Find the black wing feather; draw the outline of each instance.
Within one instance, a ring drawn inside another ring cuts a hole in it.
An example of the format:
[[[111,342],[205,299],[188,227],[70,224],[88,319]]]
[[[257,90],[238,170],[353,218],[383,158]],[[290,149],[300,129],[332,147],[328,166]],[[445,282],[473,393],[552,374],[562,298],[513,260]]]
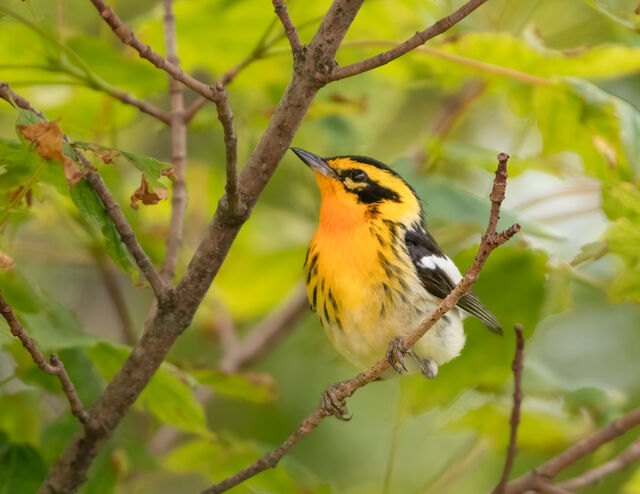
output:
[[[446,256],[429,233],[425,231],[414,231],[407,231],[405,239],[410,256],[425,289],[434,296],[443,299],[453,290],[456,285],[443,270],[437,266],[428,268],[421,265],[419,261],[426,256],[435,256],[445,259]],[[457,302],[457,307],[476,317],[490,330],[502,335],[502,327],[497,319],[481,302],[475,293],[471,290]]]

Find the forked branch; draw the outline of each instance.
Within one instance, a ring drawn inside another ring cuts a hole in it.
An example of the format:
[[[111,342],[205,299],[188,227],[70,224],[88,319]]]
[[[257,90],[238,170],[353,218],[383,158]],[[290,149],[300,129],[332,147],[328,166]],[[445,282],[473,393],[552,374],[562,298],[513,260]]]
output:
[[[175,79],[202,95],[204,97],[214,102],[218,100],[220,96],[215,87],[204,83],[196,79],[182,71],[179,66],[171,62],[138,39],[135,35],[123,22],[111,8],[103,0],[90,0],[98,11],[100,15],[111,28],[117,37],[124,43],[132,47],[139,53],[140,57],[144,58],[160,69],[165,71]]]
[[[391,366],[387,358],[383,358],[372,367],[349,380],[331,385],[325,392],[322,403],[310,415],[305,418],[297,428],[281,446],[265,455],[253,464],[205,490],[202,494],[215,494],[222,493],[269,468],[274,468],[293,446],[315,429],[325,417],[334,414],[340,416],[346,413],[345,399],[354,394],[356,390],[377,379]],[[474,261],[462,280],[454,289],[438,306],[428,319],[412,333],[401,341],[401,347],[408,350],[439,320],[450,310],[454,308],[462,296],[469,291],[472,285],[478,278],[480,272],[489,255],[494,249],[503,244],[520,230],[520,225],[516,224],[501,232],[497,232],[496,228],[500,213],[501,204],[505,197],[508,155],[501,152],[498,156],[499,163],[490,197],[492,205],[488,227],[483,237]],[[324,405],[329,394],[335,406],[331,407]]]
[[[505,494],[520,494],[536,488],[542,479],[548,483],[561,472],[576,462],[595,451],[603,445],[621,436],[630,430],[640,425],[640,406],[590,436],[578,442],[531,472],[520,477],[508,483]],[[637,457],[637,452],[634,447],[630,452],[626,452],[622,459],[613,465],[620,465],[630,457]],[[600,471],[596,475],[602,475],[610,466]],[[566,486],[558,484],[558,488],[566,491]],[[584,481],[572,479],[576,484]]]
[[[89,415],[86,411],[63,364],[54,353],[52,354],[48,363],[45,357],[39,349],[35,341],[27,335],[22,325],[15,315],[11,307],[5,300],[0,292],[0,312],[2,316],[8,324],[12,335],[20,340],[23,346],[31,356],[33,361],[41,370],[58,378],[68,402],[72,413],[83,425],[87,426],[89,422]]]

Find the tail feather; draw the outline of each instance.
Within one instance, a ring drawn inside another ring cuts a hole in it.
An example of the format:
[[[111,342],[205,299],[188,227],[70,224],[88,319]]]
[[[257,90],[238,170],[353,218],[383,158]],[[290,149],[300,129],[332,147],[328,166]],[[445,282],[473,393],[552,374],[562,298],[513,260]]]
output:
[[[469,291],[466,295],[461,298],[457,305],[461,309],[480,320],[490,331],[502,335],[503,333],[501,325],[497,319],[481,302],[478,297],[473,291]]]

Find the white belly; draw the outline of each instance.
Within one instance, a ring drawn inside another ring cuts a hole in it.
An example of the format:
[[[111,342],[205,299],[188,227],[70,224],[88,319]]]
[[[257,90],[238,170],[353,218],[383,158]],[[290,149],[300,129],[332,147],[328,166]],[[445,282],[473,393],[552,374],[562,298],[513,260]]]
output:
[[[322,320],[325,331],[337,350],[349,361],[360,368],[366,368],[385,357],[391,339],[408,335],[427,319],[440,301],[431,296],[421,287],[415,293],[405,293],[405,300],[396,300],[393,306],[381,309],[383,299],[372,291],[369,303],[365,304],[358,310],[343,314],[342,327]],[[465,343],[463,325],[458,309],[453,309],[434,325],[413,347],[418,356],[435,361],[439,365],[447,362],[459,355]]]

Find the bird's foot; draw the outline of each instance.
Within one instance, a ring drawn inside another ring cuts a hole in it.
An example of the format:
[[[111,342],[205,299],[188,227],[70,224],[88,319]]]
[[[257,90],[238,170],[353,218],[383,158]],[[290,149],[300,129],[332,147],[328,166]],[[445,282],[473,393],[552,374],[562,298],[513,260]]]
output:
[[[322,410],[328,415],[333,415],[340,420],[347,421],[351,419],[345,402],[345,399],[337,394],[342,391],[342,383],[335,383],[330,385],[328,389],[323,393],[321,405]]]
[[[390,364],[399,374],[403,374],[407,373],[407,368],[404,362],[405,356],[409,356],[416,362],[420,369],[423,376],[432,379],[436,377],[438,373],[438,365],[434,360],[421,358],[412,349],[404,350],[401,345],[402,337],[395,337],[389,344],[386,357]]]
[[[386,357],[392,368],[402,375],[408,372],[404,362],[405,355],[410,353],[402,348],[402,337],[397,337],[390,341],[386,356]]]

